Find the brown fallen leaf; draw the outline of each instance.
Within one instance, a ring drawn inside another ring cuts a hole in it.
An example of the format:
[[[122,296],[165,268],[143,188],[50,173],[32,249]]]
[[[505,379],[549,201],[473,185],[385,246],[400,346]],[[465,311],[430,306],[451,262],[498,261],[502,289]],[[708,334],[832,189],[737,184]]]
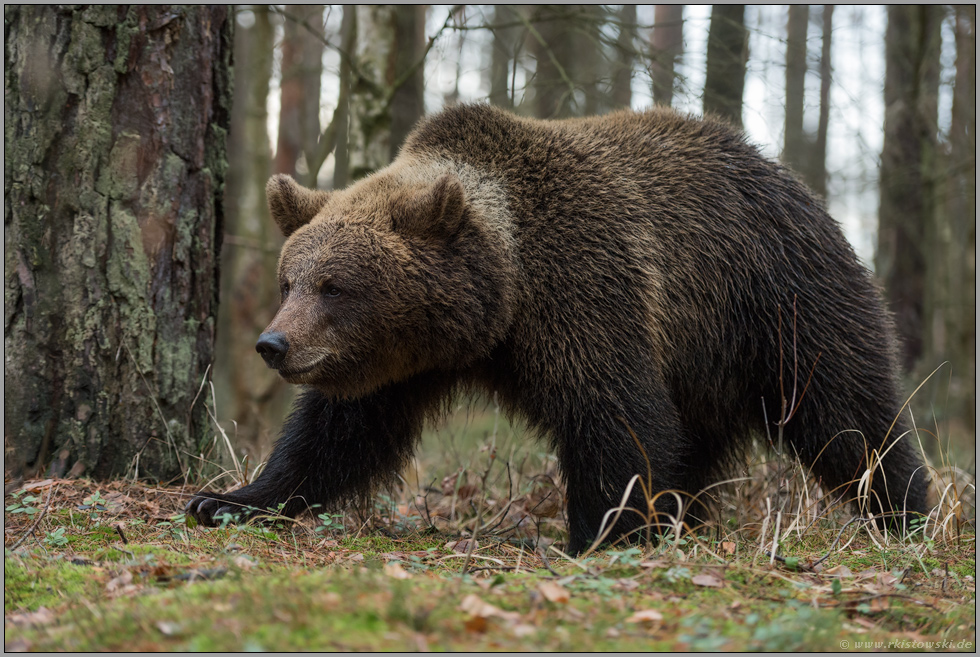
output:
[[[469,553],[471,549],[475,552],[479,547],[479,543],[470,539],[462,539],[457,541],[450,541],[445,544],[445,549],[451,550],[456,553],[463,554]]]
[[[520,613],[505,611],[484,601],[475,594],[469,594],[461,601],[459,609],[474,617],[489,618],[494,617],[513,622],[517,622],[521,617]]]
[[[113,578],[106,584],[105,590],[108,592],[115,592],[120,590],[124,587],[131,584],[133,580],[133,576],[131,572],[127,570]]]
[[[157,629],[165,636],[172,636],[179,633],[182,629],[182,625],[180,623],[164,621],[158,621],[156,624]]]
[[[834,577],[845,578],[853,577],[852,571],[845,565],[842,564],[823,571],[823,575]]]
[[[883,572],[879,574],[877,581],[882,585],[886,586],[890,586],[898,582],[899,582],[899,578],[895,576],[888,572]]]
[[[245,555],[236,555],[233,559],[233,564],[237,567],[243,570],[249,570],[255,566],[256,562],[251,558]]]
[[[27,626],[31,625],[38,626],[48,624],[55,620],[55,615],[45,607],[41,606],[37,611],[17,614],[5,615],[5,621],[20,626]]]
[[[539,591],[549,602],[561,604],[567,603],[570,598],[570,592],[560,585],[554,582],[546,581],[537,586]]]
[[[663,617],[661,613],[653,609],[644,609],[635,612],[624,621],[628,623],[637,623],[650,624],[662,621]]]
[[[700,574],[692,577],[692,582],[696,585],[706,587],[711,587],[720,588],[724,586],[723,580],[716,576],[711,574]]]
[[[538,632],[538,628],[532,625],[522,623],[514,626],[511,629],[512,634],[517,638],[523,638],[534,635]]]
[[[470,616],[464,623],[464,627],[467,631],[477,633],[483,633],[487,630],[488,622],[486,618],[481,616]]]
[[[614,587],[614,589],[621,591],[629,592],[637,589],[640,587],[640,583],[635,580],[627,578],[623,578],[616,580]]]
[[[387,575],[395,579],[404,580],[409,579],[413,576],[404,569],[400,563],[392,562],[385,565],[383,569]]]
[[[853,623],[867,629],[876,629],[878,625],[860,616],[856,616],[850,620]]]
[[[30,491],[44,488],[49,486],[54,483],[54,479],[43,479],[45,480],[27,482],[22,486],[20,490],[26,492]]]
[[[734,555],[736,551],[736,545],[734,542],[724,541],[721,544],[722,550],[725,554]]]

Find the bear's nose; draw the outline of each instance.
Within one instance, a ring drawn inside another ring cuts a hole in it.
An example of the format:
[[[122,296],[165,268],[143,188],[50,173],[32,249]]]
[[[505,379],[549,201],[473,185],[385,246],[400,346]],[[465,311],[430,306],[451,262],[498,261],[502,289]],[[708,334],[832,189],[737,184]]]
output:
[[[256,344],[256,350],[263,358],[270,368],[280,369],[282,365],[289,347],[289,344],[284,333],[280,332],[266,332],[261,335]]]

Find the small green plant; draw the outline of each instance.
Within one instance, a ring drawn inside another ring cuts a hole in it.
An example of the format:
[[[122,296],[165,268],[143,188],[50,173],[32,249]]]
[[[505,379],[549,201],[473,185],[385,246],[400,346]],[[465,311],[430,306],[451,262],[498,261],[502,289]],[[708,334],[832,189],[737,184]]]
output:
[[[65,534],[65,527],[59,527],[49,532],[48,531],[44,539],[44,543],[53,547],[63,547],[69,543],[69,538]]]
[[[97,522],[103,512],[107,510],[108,501],[102,497],[100,492],[97,491],[90,495],[83,500],[83,504],[78,507],[78,510],[84,511],[88,511],[89,519],[90,522]]]
[[[37,496],[31,495],[24,495],[25,491],[21,490],[13,493],[14,503],[7,506],[5,510],[9,513],[14,514],[26,514],[32,517],[41,510],[33,505],[41,499]]]
[[[628,567],[637,567],[641,564],[643,552],[640,548],[633,547],[620,552],[610,550],[608,553],[611,557],[610,561],[610,565],[617,564]]]
[[[321,513],[317,515],[319,522],[315,529],[317,533],[331,534],[335,532],[342,532],[346,529],[343,522],[344,514]]]
[[[676,583],[681,580],[687,580],[691,579],[691,572],[689,568],[678,566],[673,566],[663,573],[663,574],[666,579],[672,583]]]

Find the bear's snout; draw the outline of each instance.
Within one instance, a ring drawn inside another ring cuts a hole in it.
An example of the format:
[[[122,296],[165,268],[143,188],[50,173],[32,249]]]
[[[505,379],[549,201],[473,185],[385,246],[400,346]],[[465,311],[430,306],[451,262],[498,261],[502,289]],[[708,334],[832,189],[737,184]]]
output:
[[[270,368],[280,369],[284,363],[285,357],[289,348],[289,343],[284,333],[276,331],[262,333],[256,344],[256,350],[263,358]]]

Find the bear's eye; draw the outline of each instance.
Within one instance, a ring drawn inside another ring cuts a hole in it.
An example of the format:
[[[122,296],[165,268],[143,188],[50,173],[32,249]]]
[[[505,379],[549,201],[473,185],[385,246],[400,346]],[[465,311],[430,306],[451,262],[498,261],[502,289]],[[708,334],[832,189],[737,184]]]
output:
[[[281,295],[283,299],[287,296],[290,290],[290,285],[288,281],[286,281],[282,283],[281,290]]]
[[[337,287],[330,284],[326,284],[321,287],[321,292],[324,296],[332,298],[339,297],[341,294],[341,290]]]

